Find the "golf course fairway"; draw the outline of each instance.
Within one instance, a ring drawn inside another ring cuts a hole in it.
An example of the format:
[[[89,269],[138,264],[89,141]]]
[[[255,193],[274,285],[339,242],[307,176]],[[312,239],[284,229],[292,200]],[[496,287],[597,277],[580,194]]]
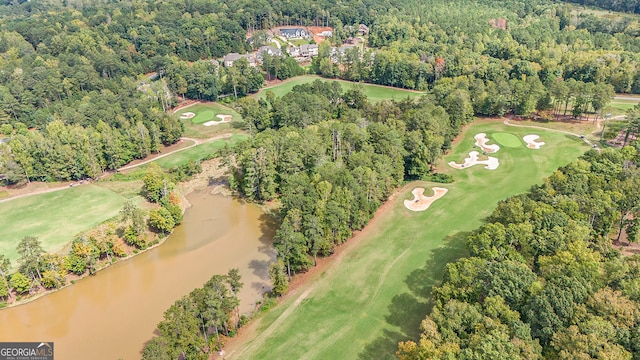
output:
[[[439,184],[421,181],[408,184],[396,193],[371,224],[339,254],[326,270],[290,292],[281,302],[251,324],[240,338],[227,348],[225,359],[393,359],[399,341],[418,338],[419,325],[430,309],[430,295],[432,288],[440,283],[445,264],[465,255],[464,244],[466,236],[480,225],[501,200],[526,191],[558,168],[575,159],[587,150],[588,146],[576,137],[551,131],[512,127],[499,122],[482,121],[467,127],[451,152],[445,156],[438,170],[454,176],[453,184]],[[499,158],[499,167],[492,171],[479,166],[455,170],[445,165],[448,161],[461,161],[474,147],[476,133],[484,133],[495,144],[494,133],[506,133],[518,138],[528,134],[536,134],[547,144],[540,150],[529,149],[524,145],[503,148],[490,155]],[[413,199],[412,190],[417,187],[429,189],[436,186],[445,188],[449,191],[423,212],[412,212],[403,205],[404,199]]]

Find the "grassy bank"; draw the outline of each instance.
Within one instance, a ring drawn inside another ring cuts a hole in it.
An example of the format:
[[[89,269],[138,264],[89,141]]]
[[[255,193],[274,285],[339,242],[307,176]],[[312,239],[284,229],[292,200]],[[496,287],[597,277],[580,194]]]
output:
[[[493,141],[492,134],[498,132],[513,134],[519,139],[528,134],[538,134],[546,144],[541,150],[532,150],[525,147],[523,142],[517,147],[502,146],[500,151],[492,155],[500,160],[499,168],[492,171],[476,166],[461,170],[440,166],[441,170],[455,177],[456,183],[444,185],[449,192],[424,212],[410,212],[403,205],[403,200],[412,198],[410,191],[417,186],[430,187],[443,185],[418,181],[405,187],[392,201],[389,207],[365,233],[360,243],[317,279],[298,288],[284,301],[266,314],[254,324],[256,336],[230,350],[226,358],[241,359],[277,359],[286,358],[309,359],[392,359],[398,341],[417,337],[420,322],[430,309],[430,293],[433,286],[439,284],[445,264],[465,255],[464,240],[468,233],[479,226],[500,200],[527,190],[561,165],[570,162],[586,150],[587,146],[577,138],[548,131],[515,128],[499,123],[477,123],[466,130],[463,139],[444,160],[460,162],[473,150],[474,134],[485,131]]]
[[[17,258],[16,244],[25,236],[35,236],[39,238],[45,251],[52,252],[63,248],[66,243],[70,242],[77,233],[87,230],[108,219],[118,214],[125,201],[124,197],[110,190],[91,184],[87,184],[49,193],[39,194],[0,203],[0,252],[8,256],[14,263]]]

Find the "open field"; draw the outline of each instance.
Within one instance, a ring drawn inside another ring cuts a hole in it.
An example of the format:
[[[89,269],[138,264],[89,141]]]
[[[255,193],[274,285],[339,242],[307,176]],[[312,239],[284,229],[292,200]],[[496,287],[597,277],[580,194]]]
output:
[[[185,126],[184,136],[196,138],[207,138],[220,133],[229,131],[231,129],[242,120],[241,115],[234,110],[219,103],[207,102],[205,103],[198,103],[178,110],[175,114],[178,118],[184,113],[189,112],[196,114],[194,118],[181,120]],[[216,115],[231,115],[232,119],[232,123],[226,123],[210,126],[204,126],[203,123],[210,121],[217,121],[222,120]]]
[[[286,80],[280,84],[274,86],[261,89],[258,93],[252,96],[256,98],[266,98],[266,92],[271,91],[278,97],[280,97],[292,90],[294,86],[313,82],[317,79],[324,81],[336,81],[341,84],[343,91],[349,90],[353,84],[361,84],[369,101],[374,102],[378,102],[384,100],[389,100],[393,99],[397,100],[401,100],[407,97],[417,97],[423,95],[424,93],[415,91],[377,85],[362,83],[358,83],[341,80],[325,79],[318,76],[309,75],[305,75]]]
[[[498,201],[525,191],[561,166],[575,159],[589,147],[577,137],[549,131],[511,127],[498,122],[479,122],[464,130],[464,137],[444,159],[438,168],[454,177],[457,182],[450,184],[438,184],[426,182],[414,182],[405,186],[360,238],[355,246],[348,243],[345,250],[325,272],[318,274],[317,279],[304,284],[288,295],[284,301],[262,316],[246,330],[254,334],[229,347],[225,359],[392,359],[399,341],[418,337],[419,324],[430,309],[430,291],[440,282],[445,264],[465,255],[464,242],[468,233],[479,226],[495,207]],[[492,136],[495,132],[512,134],[522,142],[518,147],[503,147],[492,155],[500,159],[500,167],[492,171],[479,167],[458,170],[445,166],[447,162],[460,160],[474,149],[474,134],[485,132],[492,143],[498,143]],[[413,198],[411,192],[416,186],[429,189],[434,186],[443,187],[449,190],[446,195],[434,202],[428,210],[423,212],[412,212],[404,207],[403,200]],[[535,133],[547,144],[539,150],[526,149],[522,136]]]
[[[250,136],[243,134],[233,134],[230,138],[217,140],[200,144],[187,150],[181,151],[155,161],[159,165],[164,168],[170,168],[186,164],[189,160],[200,161],[209,156],[214,152],[222,147],[226,144],[233,145],[239,141],[247,139]]]
[[[30,196],[0,203],[0,253],[7,255],[13,262],[14,267],[18,255],[15,248],[18,242],[25,236],[35,236],[40,239],[45,251],[54,252],[64,247],[77,233],[89,229],[102,222],[118,214],[125,201],[123,197],[110,190],[91,184],[87,184],[49,193]]]

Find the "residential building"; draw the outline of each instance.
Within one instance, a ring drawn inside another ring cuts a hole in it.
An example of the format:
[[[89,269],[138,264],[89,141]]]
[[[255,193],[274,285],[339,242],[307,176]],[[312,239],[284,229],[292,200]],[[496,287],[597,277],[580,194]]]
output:
[[[234,62],[238,60],[242,57],[239,53],[228,53],[223,59],[223,64],[225,67],[229,67],[233,66]]]
[[[310,57],[317,56],[318,54],[318,45],[316,44],[304,44],[300,46],[300,56],[306,57]]]
[[[362,24],[360,24],[358,28],[358,34],[361,36],[368,35],[369,33],[369,29],[366,25]]]
[[[296,57],[300,56],[300,48],[296,46],[291,46],[286,49],[287,53],[292,57]]]
[[[275,56],[282,57],[283,55],[282,50],[276,47],[272,46],[263,46],[258,49],[256,56],[257,60],[261,62],[264,55],[265,54],[267,54],[271,56]]]
[[[245,58],[248,62],[250,67],[254,67],[258,66],[256,58],[253,54],[249,54],[241,55],[237,53],[228,53],[223,59],[223,64],[225,67],[229,67],[233,66],[235,62],[242,58]]]
[[[307,32],[304,29],[300,28],[282,28],[284,29],[280,29],[280,35],[288,39],[297,38],[304,38],[308,36]]]

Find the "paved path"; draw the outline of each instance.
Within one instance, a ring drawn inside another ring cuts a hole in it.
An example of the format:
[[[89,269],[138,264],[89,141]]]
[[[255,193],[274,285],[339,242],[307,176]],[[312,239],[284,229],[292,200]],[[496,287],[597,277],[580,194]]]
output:
[[[179,138],[181,141],[185,140],[189,141],[193,141],[194,143],[186,147],[178,149],[172,151],[158,156],[132,165],[128,165],[120,168],[116,170],[117,172],[127,170],[149,163],[170,155],[192,148],[201,144],[206,143],[217,140],[226,138],[230,138],[232,135],[230,132],[210,138],[204,139],[196,139],[184,137]]]
[[[617,100],[636,101],[640,103],[640,98],[639,96],[623,95],[617,95],[613,98],[616,100]]]
[[[183,148],[177,149],[153,158],[131,165],[124,166],[116,170],[116,172],[127,170],[140,166],[159,159],[194,147],[198,145],[221,139],[229,138],[233,135],[230,132],[207,139],[197,139],[182,137],[179,139],[182,140],[193,141],[193,144]],[[0,199],[0,203],[6,202],[12,200],[29,196],[34,195],[48,193],[67,189],[71,186],[81,186],[92,183],[91,181],[85,181],[81,184],[77,182],[70,182],[69,185],[64,185],[59,187],[43,189],[2,199]],[[108,171],[99,177],[102,177],[114,173],[113,171]]]

